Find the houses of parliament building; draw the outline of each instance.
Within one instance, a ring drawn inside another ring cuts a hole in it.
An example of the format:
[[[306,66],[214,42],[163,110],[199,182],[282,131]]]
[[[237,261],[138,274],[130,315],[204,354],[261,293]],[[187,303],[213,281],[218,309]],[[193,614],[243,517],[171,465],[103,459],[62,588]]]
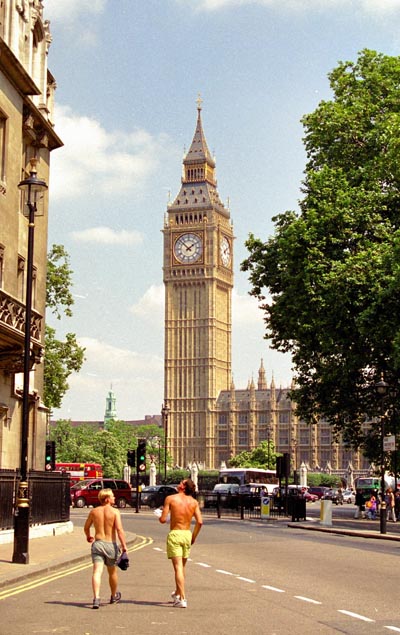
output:
[[[295,414],[295,405],[289,398],[289,388],[276,387],[273,376],[268,385],[263,360],[259,364],[257,384],[252,379],[245,389],[237,389],[232,381],[231,354],[234,235],[229,210],[222,202],[218,194],[214,160],[208,148],[202,125],[200,98],[197,103],[197,121],[192,143],[183,160],[183,170],[180,188],[176,198],[168,204],[163,227],[163,278],[165,290],[165,353],[163,418],[169,452],[177,465],[185,466],[194,461],[206,468],[216,468],[240,452],[253,449],[262,441],[271,440],[277,452],[290,452],[292,469],[298,469],[303,462],[311,469],[346,470],[350,463],[355,470],[367,469],[368,463],[360,452],[350,450],[334,438],[330,425],[323,421],[311,426],[301,421]]]

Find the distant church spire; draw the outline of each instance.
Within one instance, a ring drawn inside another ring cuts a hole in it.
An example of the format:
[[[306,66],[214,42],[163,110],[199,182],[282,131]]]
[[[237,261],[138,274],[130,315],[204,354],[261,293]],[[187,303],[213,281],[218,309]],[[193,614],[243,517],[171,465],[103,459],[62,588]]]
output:
[[[115,420],[117,415],[116,410],[116,398],[114,393],[112,390],[112,384],[106,398],[106,408],[104,417],[104,421],[105,427],[110,420]]]

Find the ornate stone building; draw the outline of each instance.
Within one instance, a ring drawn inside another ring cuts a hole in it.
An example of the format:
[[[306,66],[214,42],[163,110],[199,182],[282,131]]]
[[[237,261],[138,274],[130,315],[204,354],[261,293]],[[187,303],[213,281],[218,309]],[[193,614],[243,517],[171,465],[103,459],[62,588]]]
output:
[[[271,439],[277,451],[290,453],[292,468],[297,470],[303,462],[311,468],[345,470],[350,463],[356,471],[369,466],[360,453],[350,451],[334,439],[331,427],[323,421],[312,427],[295,417],[294,406],[288,396],[289,388],[276,388],[273,378],[268,387],[263,361],[259,369],[257,386],[251,380],[245,390],[236,390],[231,375],[231,294],[233,286],[233,230],[229,210],[223,205],[218,194],[214,160],[210,154],[202,127],[201,103],[199,99],[197,122],[192,144],[183,161],[183,172],[180,190],[174,201],[168,205],[164,226],[165,344],[164,425],[166,429],[169,450],[176,464],[186,466],[194,460],[208,468],[216,468],[240,452],[256,447],[261,441]]]
[[[21,405],[25,315],[25,299],[27,279],[28,225],[26,201],[18,186],[19,182],[28,177],[32,168],[31,160],[36,158],[38,178],[49,182],[50,152],[63,144],[53,130],[53,100],[56,82],[47,67],[47,55],[51,40],[49,25],[43,18],[42,0],[4,0],[0,4],[0,468],[14,468],[19,466],[22,412]],[[47,249],[48,195],[47,191],[38,201],[34,235],[31,335],[29,409],[29,446],[28,467],[43,470],[45,446],[47,414],[41,400],[43,389],[43,360]]]

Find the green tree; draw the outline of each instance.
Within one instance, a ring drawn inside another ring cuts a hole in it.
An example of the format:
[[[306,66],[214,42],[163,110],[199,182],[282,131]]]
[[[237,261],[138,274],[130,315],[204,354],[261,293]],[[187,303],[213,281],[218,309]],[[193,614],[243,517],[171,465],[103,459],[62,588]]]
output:
[[[386,56],[364,49],[355,63],[342,61],[329,75],[333,100],[321,102],[315,111],[303,118],[307,161],[300,212],[288,211],[275,217],[275,234],[265,242],[251,235],[246,244],[250,255],[242,264],[242,269],[249,272],[252,294],[260,299],[265,313],[266,335],[275,349],[291,353],[295,372],[295,386],[291,394],[300,417],[313,424],[322,416],[344,435],[344,440],[356,446],[363,442],[362,425],[366,418],[379,416],[381,406],[373,385],[382,378],[398,388],[400,375],[400,164],[398,160],[400,143],[400,58]]]
[[[74,333],[67,333],[64,341],[56,339],[56,330],[46,325],[45,334],[44,383],[44,391],[43,400],[46,406],[51,409],[60,407],[64,396],[69,388],[68,379],[72,372],[79,372],[84,361],[84,348],[79,346]],[[59,320],[63,313],[68,317],[72,316],[71,306],[74,302],[70,289],[72,285],[72,272],[69,262],[69,257],[63,246],[53,245],[48,255],[47,270],[47,286],[46,305]]]
[[[249,468],[251,467],[263,469],[276,469],[276,455],[274,445],[272,441],[262,441],[257,447],[250,451],[244,451],[233,457],[229,461],[229,467],[240,467]]]

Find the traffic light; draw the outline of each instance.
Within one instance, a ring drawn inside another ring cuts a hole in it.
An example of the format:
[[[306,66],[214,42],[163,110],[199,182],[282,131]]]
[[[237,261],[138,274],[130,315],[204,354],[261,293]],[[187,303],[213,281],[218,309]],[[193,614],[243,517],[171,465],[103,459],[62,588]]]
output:
[[[276,456],[276,471],[278,478],[282,479],[283,478],[288,478],[290,471],[290,457],[289,453],[284,453],[283,456]]]
[[[55,441],[46,441],[45,456],[45,470],[48,471],[54,471],[55,469],[55,464],[56,460],[55,453]]]
[[[139,439],[138,441],[137,454],[137,470],[143,473],[146,469],[146,440],[144,439]]]
[[[135,467],[136,463],[135,458],[136,460],[136,454],[134,450],[128,450],[127,453],[127,465],[131,467]]]

